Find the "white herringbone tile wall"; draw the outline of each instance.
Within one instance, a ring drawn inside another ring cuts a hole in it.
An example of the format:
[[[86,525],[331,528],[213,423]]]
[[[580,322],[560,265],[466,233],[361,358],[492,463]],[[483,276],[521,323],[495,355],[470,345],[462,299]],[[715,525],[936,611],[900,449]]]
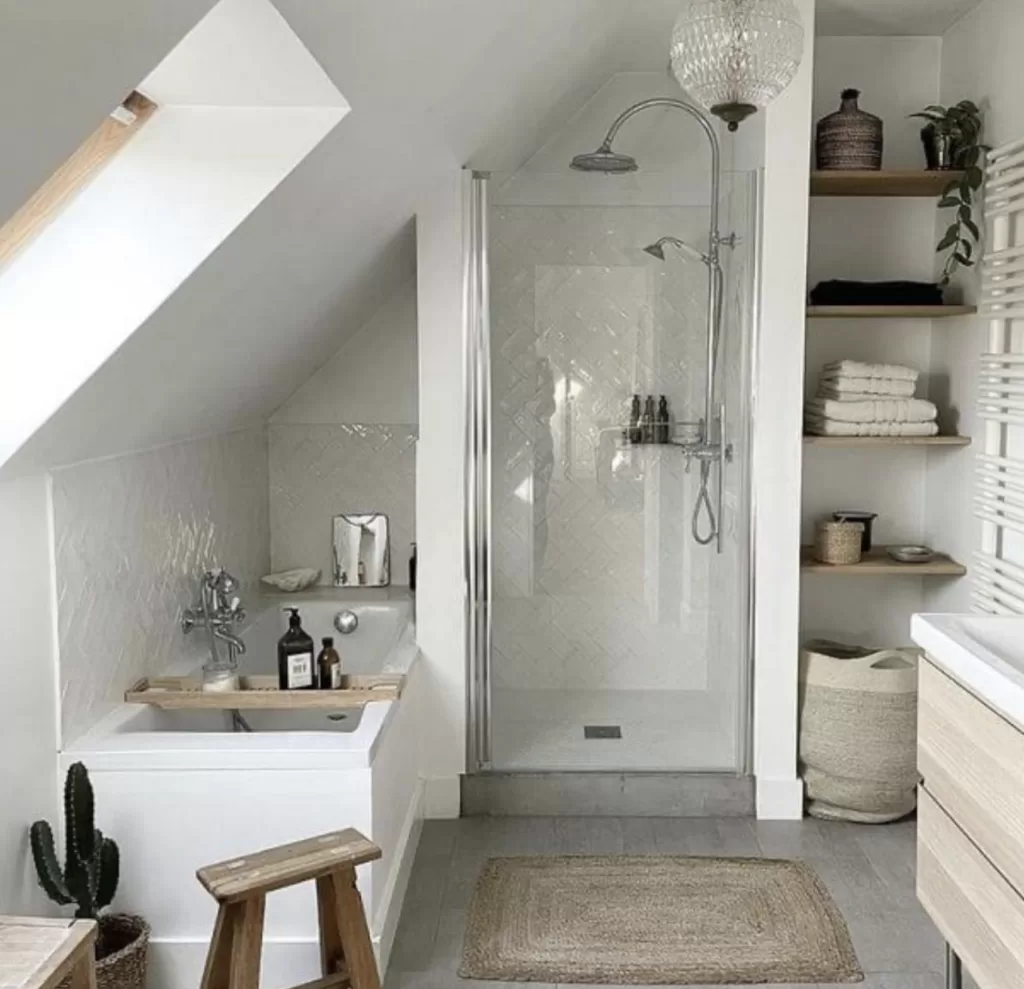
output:
[[[63,741],[71,741],[120,700],[125,689],[140,677],[164,672],[173,662],[190,658],[196,665],[204,659],[204,636],[184,637],[178,623],[182,609],[193,604],[197,575],[207,566],[225,565],[242,583],[244,601],[256,596],[259,578],[269,567],[268,469],[265,431],[254,429],[186,442],[148,451],[56,470],[53,474],[53,512]]]
[[[393,584],[407,584],[407,563],[415,533],[415,479],[416,427],[411,425],[295,424],[272,423],[269,428],[271,562],[274,570],[311,566],[322,571],[321,584],[332,583],[331,531],[333,515],[376,512],[389,516]]]
[[[668,232],[699,242],[708,212],[702,208],[495,206],[490,215],[494,445],[494,685],[535,689],[706,690],[710,658],[709,593],[712,551],[695,545],[688,530],[696,495],[696,470],[687,477],[679,450],[668,447],[622,447],[620,440],[632,393],[667,395],[676,420],[694,422],[702,413],[705,372],[706,269],[673,256],[661,264],[641,250]]]

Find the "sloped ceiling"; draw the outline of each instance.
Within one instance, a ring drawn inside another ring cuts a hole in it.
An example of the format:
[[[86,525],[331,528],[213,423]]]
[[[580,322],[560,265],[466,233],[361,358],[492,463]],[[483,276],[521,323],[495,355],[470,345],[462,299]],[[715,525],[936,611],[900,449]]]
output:
[[[275,0],[279,9],[353,107],[348,117],[8,463],[5,475],[120,452],[250,424],[268,416],[414,273],[413,216],[419,197],[454,166],[512,169],[530,157],[615,71],[665,71],[665,45],[678,5],[660,0],[637,6],[614,0],[370,0],[322,3],[305,0]],[[136,84],[211,6],[209,0],[89,0],[54,0],[30,5],[4,0],[16,13],[5,17],[0,64],[0,125],[32,148],[0,177],[0,208],[5,215],[17,207],[122,94]],[[62,109],[58,126],[13,95],[33,91],[35,85]]]

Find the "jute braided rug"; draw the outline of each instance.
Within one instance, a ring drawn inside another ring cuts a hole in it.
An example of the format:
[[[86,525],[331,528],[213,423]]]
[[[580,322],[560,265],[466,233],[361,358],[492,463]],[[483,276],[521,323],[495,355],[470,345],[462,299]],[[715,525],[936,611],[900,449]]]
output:
[[[459,975],[466,978],[526,982],[644,985],[857,982],[863,978],[843,918],[813,870],[802,862],[766,859],[632,856],[503,857],[489,860],[478,881],[470,911]]]

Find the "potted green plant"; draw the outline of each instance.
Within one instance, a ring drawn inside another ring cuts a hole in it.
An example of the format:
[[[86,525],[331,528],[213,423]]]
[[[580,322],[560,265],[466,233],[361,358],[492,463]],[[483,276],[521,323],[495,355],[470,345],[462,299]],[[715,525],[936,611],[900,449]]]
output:
[[[947,252],[940,283],[946,286],[959,266],[970,267],[974,265],[977,246],[981,238],[980,226],[972,215],[975,199],[983,183],[982,154],[989,149],[981,141],[983,124],[979,108],[970,100],[963,100],[953,106],[931,105],[911,116],[929,121],[920,132],[929,170],[960,170],[963,174],[946,185],[938,204],[938,208],[955,210],[954,217],[936,247],[938,253]]]
[[[978,164],[978,155],[971,156],[971,150],[979,148],[982,125],[980,109],[970,100],[963,100],[954,106],[930,105],[909,117],[927,120],[921,131],[921,138],[924,148],[928,170],[954,170]]]
[[[68,768],[64,789],[66,863],[61,867],[57,859],[52,829],[48,822],[41,820],[30,825],[30,841],[39,884],[52,901],[63,906],[76,905],[75,918],[97,920],[96,967],[98,989],[145,989],[147,951],[150,929],[142,918],[131,915],[100,912],[112,902],[119,880],[119,849],[114,841],[104,836],[94,825],[94,795],[86,767],[81,763],[75,763]]]

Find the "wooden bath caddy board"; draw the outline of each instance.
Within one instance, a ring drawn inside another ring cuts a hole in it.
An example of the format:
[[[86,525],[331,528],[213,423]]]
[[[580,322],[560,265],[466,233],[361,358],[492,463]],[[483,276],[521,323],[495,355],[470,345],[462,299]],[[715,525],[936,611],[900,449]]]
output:
[[[124,694],[127,703],[144,703],[167,709],[326,709],[357,708],[374,701],[399,699],[405,679],[404,675],[375,674],[371,675],[342,675],[340,688],[335,690],[280,690],[277,676],[269,675],[241,676],[239,691],[203,691],[201,678],[196,677],[161,677],[143,678]]]

